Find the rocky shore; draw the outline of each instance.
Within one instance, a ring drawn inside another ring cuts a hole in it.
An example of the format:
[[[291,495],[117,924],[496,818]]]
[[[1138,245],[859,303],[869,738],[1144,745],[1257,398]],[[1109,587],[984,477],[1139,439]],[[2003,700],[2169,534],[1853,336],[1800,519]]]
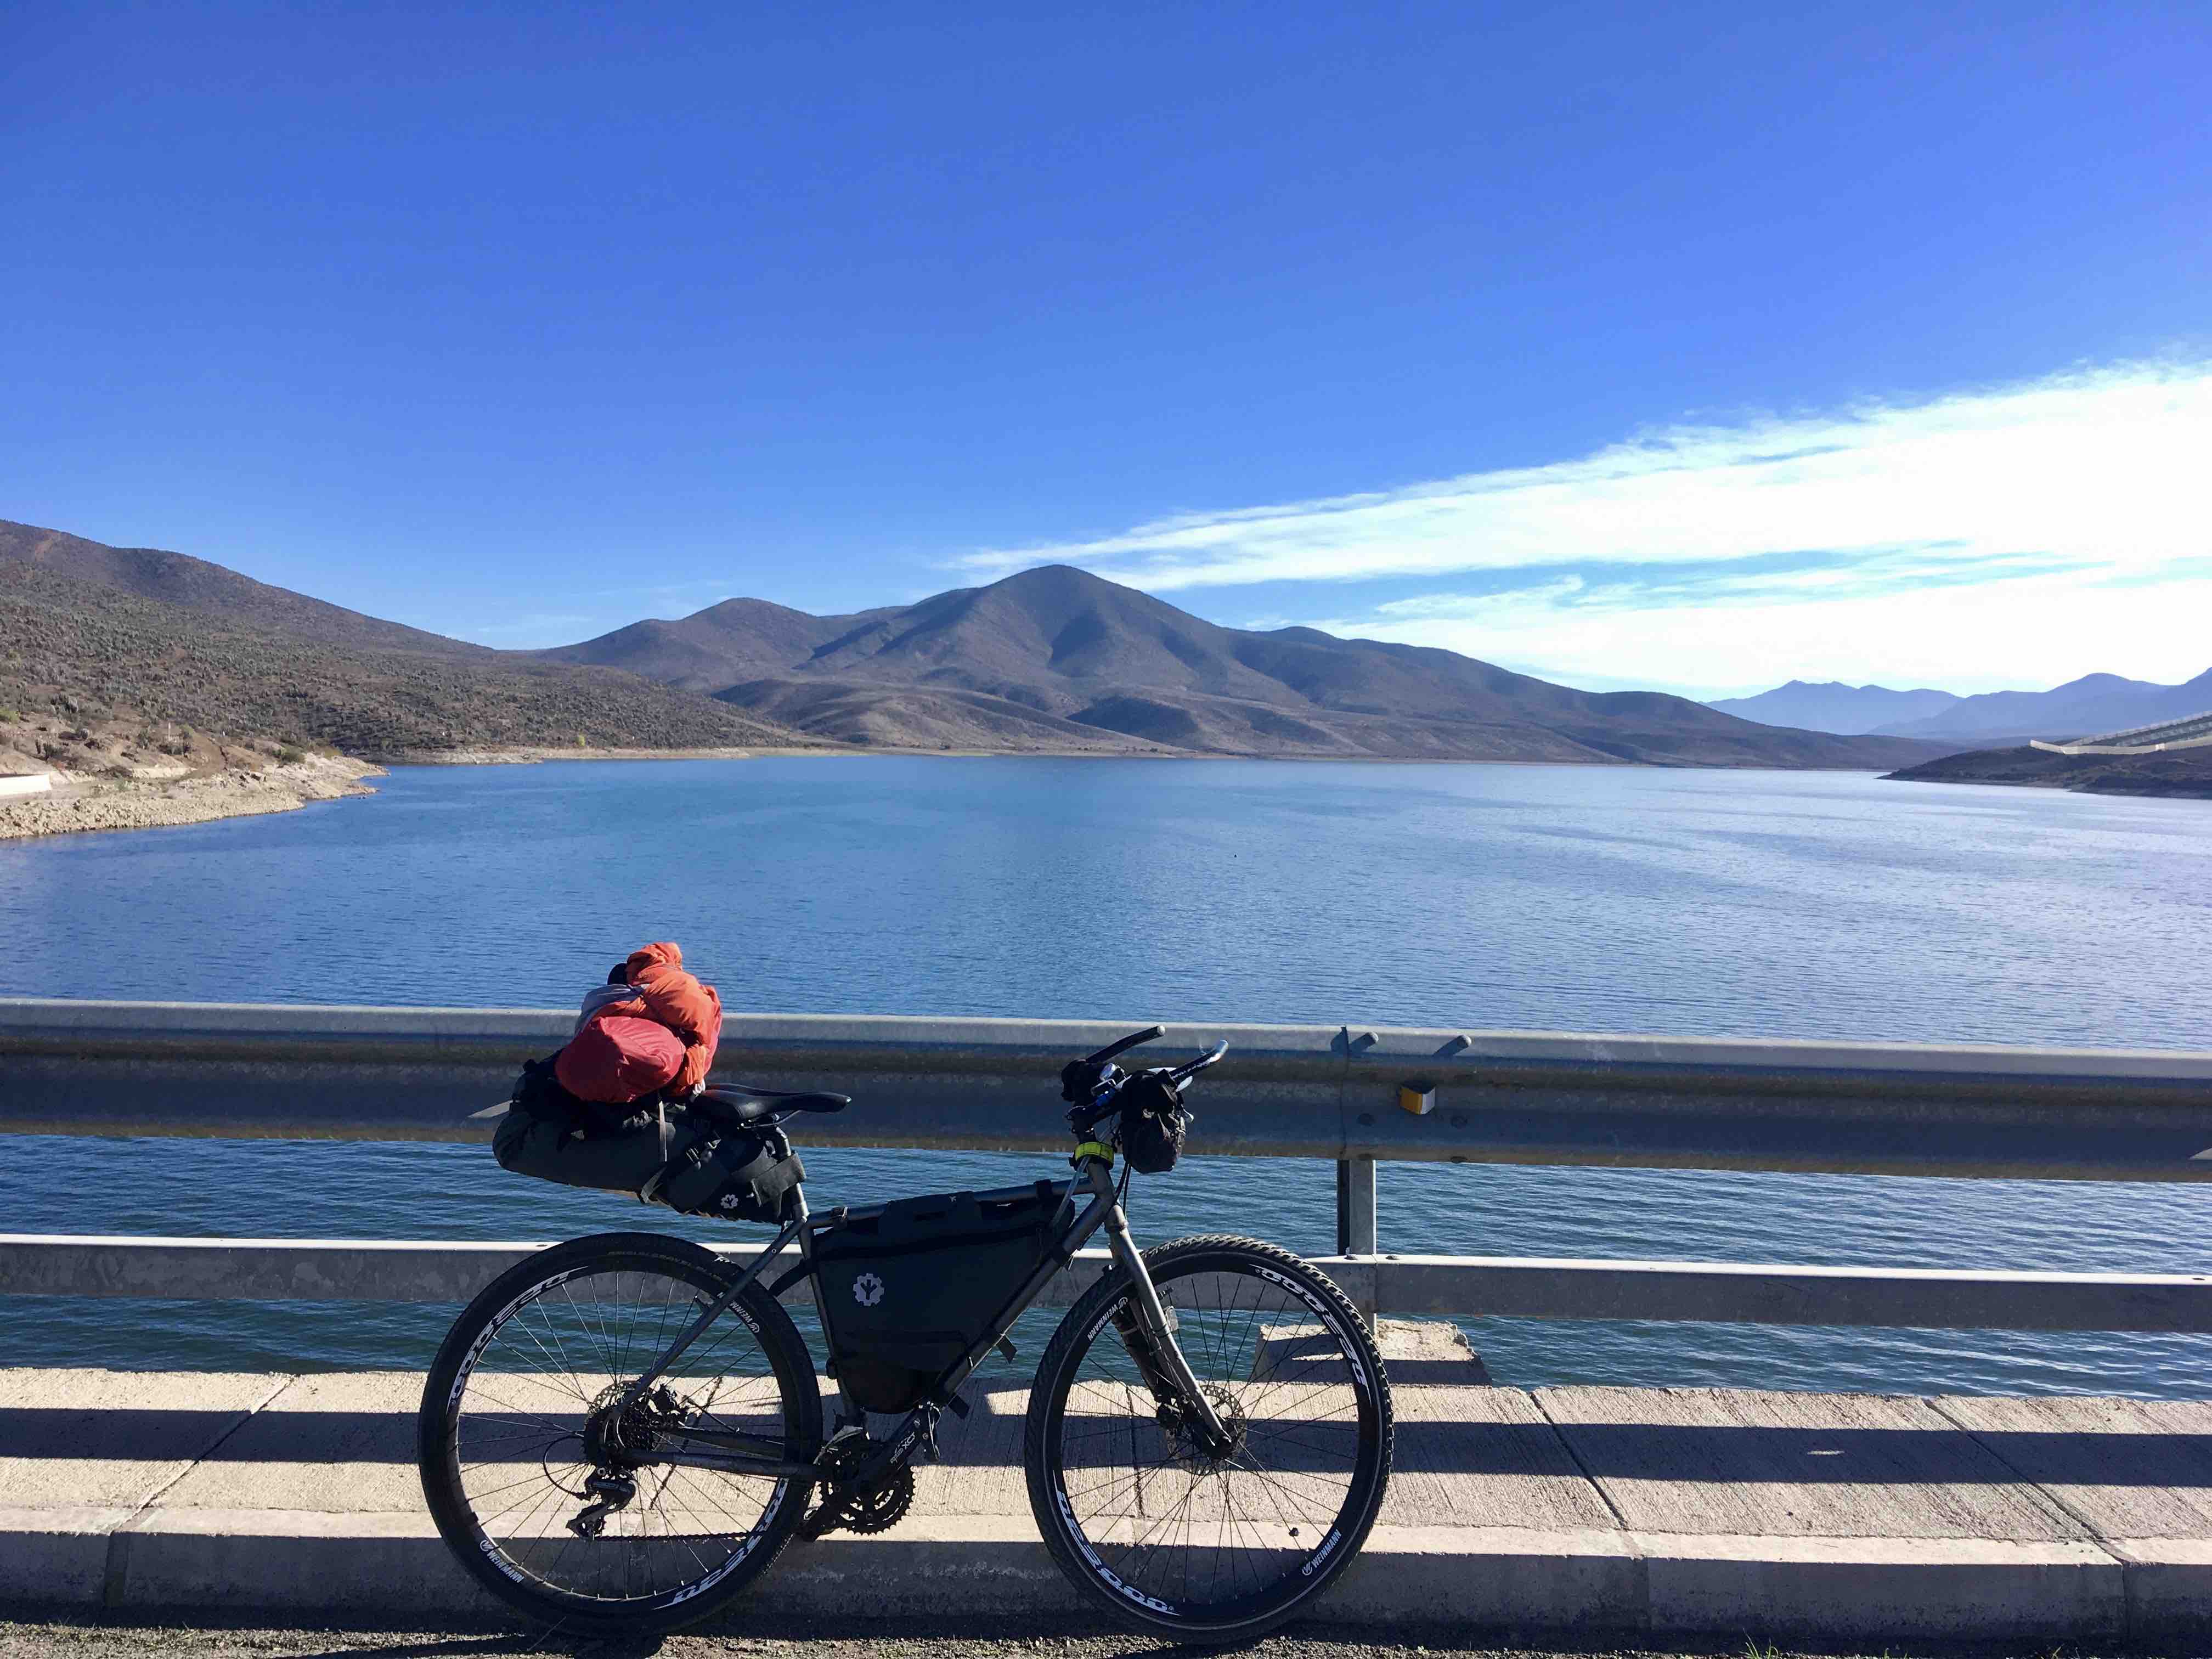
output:
[[[1894,781],[2057,788],[2087,793],[2160,798],[2212,799],[2212,744],[2197,748],[2130,754],[2063,755],[2030,746],[1966,751],[1887,775]]]
[[[80,779],[62,773],[51,793],[0,800],[0,840],[87,831],[144,829],[197,823],[223,818],[296,810],[307,803],[374,793],[362,780],[384,775],[382,768],[342,757],[307,756],[292,762],[274,762],[258,769],[234,769],[162,779]]]

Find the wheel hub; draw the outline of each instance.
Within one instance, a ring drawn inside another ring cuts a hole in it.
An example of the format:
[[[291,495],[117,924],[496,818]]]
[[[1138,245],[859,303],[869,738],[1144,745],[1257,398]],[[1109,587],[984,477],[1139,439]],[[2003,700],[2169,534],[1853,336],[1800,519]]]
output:
[[[595,1468],[614,1470],[630,1468],[657,1449],[662,1431],[689,1422],[691,1413],[665,1384],[655,1385],[623,1409],[621,1402],[629,1385],[617,1382],[603,1389],[588,1407],[583,1439],[586,1458]]]
[[[1168,1425],[1171,1457],[1179,1465],[1197,1474],[1215,1474],[1230,1466],[1246,1442],[1247,1415],[1232,1391],[1224,1383],[1211,1382],[1201,1384],[1201,1392],[1210,1403],[1226,1437],[1223,1443],[1212,1443],[1200,1419],[1188,1413],[1178,1413],[1175,1421]]]

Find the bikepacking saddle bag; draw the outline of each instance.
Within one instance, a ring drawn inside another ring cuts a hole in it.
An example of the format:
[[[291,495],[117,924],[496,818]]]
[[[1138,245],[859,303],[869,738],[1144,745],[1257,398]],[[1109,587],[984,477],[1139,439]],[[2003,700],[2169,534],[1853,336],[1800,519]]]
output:
[[[902,1413],[921,1402],[937,1377],[994,1329],[1030,1274],[1056,1250],[1073,1183],[1041,1181],[1030,1188],[928,1195],[871,1207],[818,1231],[812,1245],[823,1315],[830,1330],[833,1372],[849,1402],[872,1413]]]
[[[702,1112],[648,1102],[609,1106],[580,1099],[562,1088],[550,1060],[526,1062],[508,1110],[494,1133],[494,1154],[502,1169],[572,1187],[625,1193],[684,1213],[769,1224],[781,1221],[788,1194],[805,1179],[804,1165],[795,1153],[778,1159],[767,1136],[742,1126],[714,1121]]]
[[[1136,1074],[1121,1086],[1118,1141],[1121,1155],[1130,1169],[1143,1174],[1163,1174],[1174,1167],[1182,1150],[1192,1115],[1184,1109],[1170,1071],[1152,1070]]]

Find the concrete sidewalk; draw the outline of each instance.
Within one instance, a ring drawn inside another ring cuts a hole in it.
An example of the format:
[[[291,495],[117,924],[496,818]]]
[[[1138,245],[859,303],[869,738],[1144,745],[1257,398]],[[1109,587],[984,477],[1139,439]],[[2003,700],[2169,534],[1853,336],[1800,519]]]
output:
[[[1729,1391],[1490,1388],[1471,1354],[1401,1350],[1393,1362],[1399,1418],[1396,1469],[1381,1522],[1362,1558],[1317,1612],[1317,1623],[1347,1628],[1500,1627],[1556,1634],[1607,1632],[1826,1638],[2160,1641],[2212,1632],[2212,1402],[1844,1396]],[[413,1460],[419,1374],[185,1375],[0,1370],[0,1601],[115,1607],[219,1607],[503,1617],[453,1564],[422,1509]],[[1019,1459],[1024,1394],[983,1394],[965,1425],[946,1419],[944,1462],[921,1468],[915,1513],[889,1534],[795,1545],[755,1591],[789,1613],[1028,1615],[1064,1610],[1079,1629],[1094,1623],[1046,1555],[1030,1519]]]

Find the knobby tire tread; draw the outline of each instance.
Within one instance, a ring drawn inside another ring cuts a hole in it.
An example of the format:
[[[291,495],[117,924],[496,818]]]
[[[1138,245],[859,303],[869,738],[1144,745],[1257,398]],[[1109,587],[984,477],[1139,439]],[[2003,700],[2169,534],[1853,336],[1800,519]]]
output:
[[[1366,1322],[1333,1279],[1293,1253],[1263,1241],[1237,1235],[1200,1235],[1169,1241],[1142,1252],[1147,1271],[1157,1283],[1180,1259],[1218,1255],[1257,1258],[1277,1271],[1293,1275],[1321,1294],[1339,1316],[1346,1340],[1357,1345],[1376,1383],[1375,1406],[1379,1422],[1372,1494],[1361,1513],[1346,1528],[1345,1545],[1316,1572],[1312,1584],[1281,1607],[1229,1624],[1164,1618],[1141,1607],[1101,1583],[1071,1540],[1053,1501],[1048,1461],[1048,1425],[1053,1403],[1066,1391],[1061,1376],[1091,1322],[1129,1287],[1129,1279],[1117,1269],[1101,1279],[1069,1310],[1045,1351],[1033,1382],[1024,1432],[1024,1465],[1034,1517],[1054,1561],[1096,1606],[1123,1626],[1184,1639],[1252,1641],[1301,1613],[1363,1549],[1382,1506],[1394,1461],[1395,1411],[1386,1366]]]

